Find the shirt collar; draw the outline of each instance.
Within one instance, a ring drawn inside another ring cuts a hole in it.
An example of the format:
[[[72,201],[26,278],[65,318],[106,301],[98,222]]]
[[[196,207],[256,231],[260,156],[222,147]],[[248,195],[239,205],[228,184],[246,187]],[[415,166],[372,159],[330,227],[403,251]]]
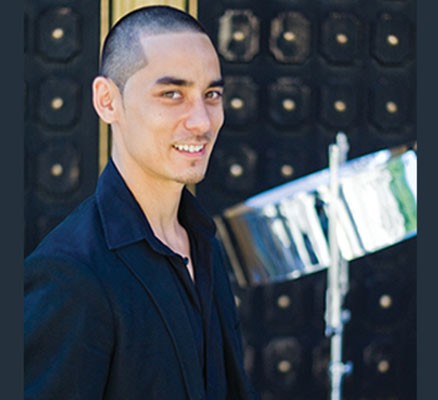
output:
[[[175,254],[155,236],[147,219],[138,203],[117,169],[111,158],[98,181],[96,191],[96,200],[100,215],[107,244],[110,249],[116,249],[145,239],[155,251],[168,255]],[[196,235],[200,235],[208,239],[215,235],[215,226],[213,221],[196,199],[185,187],[182,194],[178,217],[182,225]]]

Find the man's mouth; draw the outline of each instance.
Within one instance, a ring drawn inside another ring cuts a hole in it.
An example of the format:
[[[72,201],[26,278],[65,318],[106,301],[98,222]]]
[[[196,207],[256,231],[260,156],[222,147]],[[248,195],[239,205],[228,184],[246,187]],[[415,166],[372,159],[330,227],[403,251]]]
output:
[[[202,151],[205,147],[205,145],[191,145],[183,144],[185,145],[176,144],[172,146],[179,151],[191,153],[198,153]]]

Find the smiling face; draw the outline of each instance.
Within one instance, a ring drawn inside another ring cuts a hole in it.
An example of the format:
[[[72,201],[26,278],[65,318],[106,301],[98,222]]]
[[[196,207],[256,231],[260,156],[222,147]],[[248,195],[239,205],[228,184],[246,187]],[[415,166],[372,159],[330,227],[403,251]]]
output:
[[[219,62],[216,52],[207,36],[201,33],[187,32],[161,34],[143,37],[141,41],[146,59],[146,66],[133,74],[127,81],[122,94],[113,88],[116,97],[113,102],[113,112],[110,119],[113,135],[113,158],[122,173],[127,171],[143,181],[147,180],[161,183],[170,182],[181,184],[195,184],[202,180],[206,172],[209,158],[219,131],[224,121],[222,98],[222,82]]]

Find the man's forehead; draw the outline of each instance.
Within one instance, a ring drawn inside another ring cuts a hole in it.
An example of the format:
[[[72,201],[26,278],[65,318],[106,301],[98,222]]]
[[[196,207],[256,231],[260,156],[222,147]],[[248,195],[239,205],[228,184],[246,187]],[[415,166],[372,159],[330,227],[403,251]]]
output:
[[[183,37],[191,36],[198,37],[205,37],[210,42],[210,38],[205,34],[206,33],[189,30],[166,31],[158,30],[159,31],[146,29],[140,32],[140,41],[143,46],[147,46],[149,42],[150,43],[167,40],[172,41],[177,41]],[[190,44],[188,41],[188,45]]]
[[[140,41],[146,61],[151,61],[154,56],[159,57],[153,61],[164,61],[164,58],[173,59],[182,58],[181,62],[185,59],[193,60],[196,59],[200,62],[210,62],[213,60],[219,64],[219,57],[209,37],[204,33],[188,31],[176,32],[162,33],[150,35],[148,34],[141,37]]]

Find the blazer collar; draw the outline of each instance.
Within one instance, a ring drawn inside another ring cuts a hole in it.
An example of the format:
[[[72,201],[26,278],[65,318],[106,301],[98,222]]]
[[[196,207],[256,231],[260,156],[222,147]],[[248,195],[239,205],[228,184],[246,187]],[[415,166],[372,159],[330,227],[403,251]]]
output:
[[[150,297],[165,324],[167,330],[175,346],[174,348],[176,353],[184,380],[189,399],[194,400],[203,399],[203,388],[202,371],[200,367],[195,340],[192,334],[190,323],[184,316],[186,312],[182,302],[178,301],[176,294],[178,289],[175,285],[175,281],[172,277],[170,268],[166,268],[158,259],[145,265],[145,260],[150,260],[150,252],[148,252],[146,244],[142,243],[135,243],[115,250],[116,253],[143,287],[145,291]],[[168,257],[170,262],[177,262],[177,256]]]
[[[172,251],[159,240],[155,236],[149,223],[141,208],[116,167],[111,158],[98,181],[96,191],[96,200],[102,222],[105,238],[109,249],[116,249],[145,239],[155,251],[164,255],[173,255]],[[179,211],[179,219],[183,226],[191,231],[196,235],[200,235],[208,239],[215,235],[215,227],[213,221],[190,192],[184,187],[181,199],[181,205]]]

